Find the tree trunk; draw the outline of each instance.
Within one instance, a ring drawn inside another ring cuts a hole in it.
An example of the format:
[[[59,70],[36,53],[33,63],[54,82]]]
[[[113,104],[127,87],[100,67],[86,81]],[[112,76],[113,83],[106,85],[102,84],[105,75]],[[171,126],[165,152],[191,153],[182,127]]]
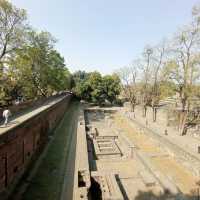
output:
[[[145,104],[144,106],[143,110],[144,108],[143,113],[143,117],[146,117],[147,111],[147,106]]]
[[[156,122],[157,118],[157,108],[153,106],[152,110],[153,108],[153,122]]]
[[[135,110],[135,104],[133,103],[131,103],[131,112],[134,112]]]
[[[182,111],[181,115],[180,116],[180,120],[179,131],[181,136],[185,135],[187,132],[186,122],[187,118],[187,111]]]
[[[145,106],[143,106],[142,113],[142,117],[145,117]]]

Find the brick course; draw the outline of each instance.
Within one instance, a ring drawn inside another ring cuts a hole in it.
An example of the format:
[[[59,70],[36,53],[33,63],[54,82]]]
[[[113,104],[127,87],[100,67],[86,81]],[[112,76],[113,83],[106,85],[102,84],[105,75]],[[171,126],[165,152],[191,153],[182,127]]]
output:
[[[61,101],[42,112],[30,119],[22,123],[18,126],[8,131],[0,136],[0,195],[6,192],[15,185],[27,168],[32,158],[38,156],[44,147],[48,140],[48,133],[53,130],[58,123],[62,118],[72,96],[69,95]]]

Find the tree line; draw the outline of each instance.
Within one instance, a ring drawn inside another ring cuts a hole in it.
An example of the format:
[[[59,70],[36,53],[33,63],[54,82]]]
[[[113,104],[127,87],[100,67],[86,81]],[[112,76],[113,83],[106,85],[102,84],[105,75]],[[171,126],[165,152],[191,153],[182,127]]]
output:
[[[186,131],[189,124],[188,120],[194,122],[199,119],[199,110],[197,105],[200,99],[200,25],[200,5],[195,5],[192,10],[192,18],[190,23],[183,26],[176,32],[172,38],[161,41],[158,45],[153,46],[147,45],[141,55],[128,66],[120,68],[117,72],[123,84],[123,94],[131,103],[133,112],[136,104],[141,104],[143,107],[143,116],[146,116],[147,109],[150,105],[152,109],[154,122],[156,119],[156,107],[160,105],[160,101],[168,97],[176,95],[178,101],[177,110],[180,109],[180,119],[179,128],[182,135]],[[188,118],[190,111],[194,111],[196,107],[196,111],[191,120]],[[193,100],[197,98],[197,102]]]
[[[119,104],[118,95],[120,94],[121,88],[121,82],[117,74],[103,76],[98,72],[92,72],[88,73],[84,71],[78,71],[73,74],[73,90],[77,97],[83,100],[94,103],[98,105],[102,105],[106,103],[109,104]]]
[[[0,0],[0,104],[1,106],[9,104],[14,100],[21,97],[25,99],[34,99],[42,96],[46,97],[51,95],[56,92],[70,88],[71,81],[71,77],[70,73],[66,67],[64,59],[55,48],[56,39],[48,32],[44,31],[36,31],[27,21],[27,14],[25,10],[16,7],[6,0]]]
[[[25,10],[16,7],[7,0],[0,0],[0,79],[0,106],[8,105],[17,99],[33,100],[42,97],[46,97],[63,90],[73,90],[77,97],[84,100],[98,104],[102,104],[107,101],[111,103],[111,104],[116,103],[121,88],[120,84],[120,80],[117,75],[111,75],[103,76],[98,72],[87,73],[83,71],[79,71],[71,74],[66,66],[64,58],[60,54],[55,48],[56,39],[48,32],[44,31],[36,31],[27,21],[27,14]]]

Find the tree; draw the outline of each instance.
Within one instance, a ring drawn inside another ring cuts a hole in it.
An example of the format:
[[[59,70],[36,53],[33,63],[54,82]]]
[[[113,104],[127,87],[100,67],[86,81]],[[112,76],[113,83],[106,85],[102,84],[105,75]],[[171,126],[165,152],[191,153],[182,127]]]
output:
[[[82,82],[80,81],[85,81],[89,76],[90,73],[88,73],[84,71],[78,70],[80,71],[75,71],[77,72],[73,73],[73,77],[74,85],[73,86],[75,87],[77,83]]]
[[[199,43],[200,39],[199,28],[199,22],[197,21],[192,23],[183,29],[178,33],[174,39],[173,45],[171,49],[171,59],[166,66],[168,71],[169,77],[177,86],[176,91],[178,92],[181,106],[181,111],[182,115],[181,115],[179,128],[181,135],[185,134],[187,130],[186,126],[187,115],[190,109],[190,102],[192,95],[193,97],[192,89],[196,82],[200,78],[199,57]]]
[[[151,104],[153,112],[153,121],[155,122],[157,118],[157,108],[156,108],[159,104],[162,94],[161,85],[162,81],[164,78],[162,75],[162,70],[164,65],[166,61],[166,46],[165,42],[162,42],[161,44],[153,48],[152,53],[151,60],[152,58],[152,82],[151,91],[150,96],[151,94],[150,100],[151,98]]]
[[[71,89],[71,75],[69,71],[66,67],[64,58],[55,50],[51,50],[48,55],[47,64],[49,69],[48,72],[48,84],[52,91],[57,91],[57,92],[62,90]]]
[[[73,90],[74,90],[77,96],[81,99],[101,105],[107,100],[108,101],[112,104],[115,103],[120,92],[120,81],[119,77],[115,74],[111,75],[107,75],[102,77],[100,73],[99,72],[95,72],[87,73],[83,71],[79,71],[73,74],[73,79],[75,83],[75,86]]]
[[[49,32],[37,32],[29,27],[26,21],[26,11],[22,9],[17,8],[8,1],[6,0],[0,0],[0,76],[0,98],[1,96],[0,105],[8,104],[8,103],[22,96],[31,99],[37,98],[40,96],[48,96],[57,91],[68,89],[71,87],[71,76],[67,68],[66,68],[64,59],[54,48],[56,40],[54,38]]]
[[[112,104],[117,101],[117,97],[120,93],[121,89],[121,83],[119,77],[118,78],[117,74],[112,74],[114,75],[107,75],[102,78],[102,80],[103,90],[105,94],[105,98]]]
[[[132,110],[132,112],[134,112],[136,104],[137,104],[137,96],[138,90],[137,81],[136,83],[138,73],[137,64],[134,63],[132,66],[128,67],[124,67],[120,69],[119,69],[117,73],[120,78],[121,79],[123,92],[126,98],[130,101]]]
[[[152,78],[151,63],[152,59],[151,58],[153,51],[152,47],[145,47],[143,54],[143,58],[141,63],[140,66],[142,74],[142,81],[141,86],[142,84],[141,91],[142,100],[143,108],[143,117],[146,117],[148,103],[149,105],[151,102],[150,86],[151,76]]]
[[[1,68],[3,67],[3,63],[5,62],[6,57],[9,57],[9,55],[21,47],[23,43],[25,40],[25,30],[27,29],[26,20],[26,14],[25,10],[16,8],[16,7],[6,0],[0,0],[0,30],[1,28],[0,35],[0,60]]]
[[[37,33],[32,30],[29,34],[29,42],[21,50],[16,52],[16,57],[12,58],[8,72],[15,72],[11,74],[19,74],[11,79],[15,79],[21,87],[23,95],[28,98],[32,98],[40,96],[48,96],[53,94],[53,92],[68,89],[70,86],[70,74],[68,70],[65,66],[64,58],[62,58],[60,54],[55,50],[54,51],[53,46],[55,41],[53,37],[47,32],[43,32]]]
[[[0,90],[1,104],[5,104],[11,100],[14,93],[18,90],[19,86],[17,86],[15,81],[12,80],[8,77],[6,72],[8,67],[8,63],[10,58],[16,51],[17,50],[23,46],[24,42],[26,39],[26,32],[27,28],[26,19],[26,14],[25,10],[16,8],[16,7],[6,0],[0,0]]]
[[[105,99],[106,99],[112,104],[117,101],[117,97],[120,93],[121,89],[120,85],[121,83],[119,77],[118,78],[117,74],[112,74],[114,75],[107,75],[102,78],[102,83],[103,91],[105,95]]]
[[[91,88],[92,88],[91,97],[92,102],[96,103],[100,105],[105,101],[105,94],[103,90],[102,79],[102,77],[100,73],[98,72],[94,72],[89,75],[88,82]]]
[[[21,75],[23,80],[33,92],[33,95],[37,96],[41,95],[43,96],[47,96],[49,87],[48,89],[49,78],[51,71],[49,66],[48,59],[50,53],[53,49],[53,45],[54,41],[52,37],[49,33],[45,32],[37,33],[34,31],[32,31],[28,33],[28,43],[24,46],[22,50],[18,51],[17,52],[16,56],[12,59],[12,63],[11,65],[16,67],[16,69],[14,70],[21,72]],[[29,86],[32,85],[32,87]]]
[[[83,99],[87,101],[91,101],[91,93],[92,89],[88,81],[88,80],[90,73],[86,73],[85,71],[80,71],[80,70],[73,73],[72,78],[72,89],[78,98]]]

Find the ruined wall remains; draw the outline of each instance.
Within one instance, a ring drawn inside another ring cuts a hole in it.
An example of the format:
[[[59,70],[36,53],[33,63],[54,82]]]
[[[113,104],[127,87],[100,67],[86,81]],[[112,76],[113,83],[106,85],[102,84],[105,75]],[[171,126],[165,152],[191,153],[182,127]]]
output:
[[[48,108],[35,116],[25,121],[14,128],[0,135],[0,196],[6,196],[7,192],[16,184],[19,179],[23,174],[27,168],[30,161],[37,157],[41,151],[44,147],[48,140],[48,133],[53,130],[58,123],[62,118],[68,105],[72,95],[68,95],[57,103]]]

